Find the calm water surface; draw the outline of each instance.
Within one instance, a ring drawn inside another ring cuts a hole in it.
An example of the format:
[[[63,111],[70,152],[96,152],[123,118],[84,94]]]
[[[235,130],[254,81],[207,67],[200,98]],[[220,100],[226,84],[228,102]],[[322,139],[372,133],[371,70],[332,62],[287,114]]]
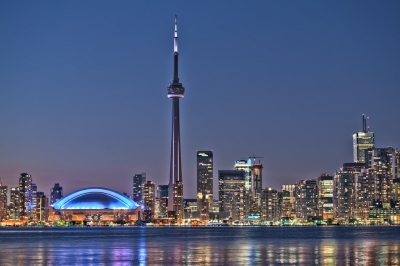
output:
[[[168,227],[121,227],[115,228],[107,227],[21,228],[0,228],[0,265],[189,265],[351,265],[400,265],[400,227],[222,227],[190,228]]]

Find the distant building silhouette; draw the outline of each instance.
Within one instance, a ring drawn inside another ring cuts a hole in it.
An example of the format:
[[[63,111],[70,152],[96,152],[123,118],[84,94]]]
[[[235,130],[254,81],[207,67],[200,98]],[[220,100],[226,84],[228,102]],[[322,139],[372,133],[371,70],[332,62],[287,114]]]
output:
[[[50,203],[52,205],[62,198],[63,196],[63,188],[58,184],[60,183],[56,183],[52,189],[51,188],[50,198],[51,196]]]

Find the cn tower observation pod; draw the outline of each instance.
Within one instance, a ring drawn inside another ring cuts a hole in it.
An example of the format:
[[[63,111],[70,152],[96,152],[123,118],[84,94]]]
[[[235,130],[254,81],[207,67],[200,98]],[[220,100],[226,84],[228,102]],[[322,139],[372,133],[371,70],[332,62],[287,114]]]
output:
[[[139,206],[138,204],[129,198],[115,191],[109,189],[98,187],[88,187],[90,188],[85,188],[75,191],[64,197],[51,206],[56,210],[88,210],[92,209],[101,210],[136,210]]]

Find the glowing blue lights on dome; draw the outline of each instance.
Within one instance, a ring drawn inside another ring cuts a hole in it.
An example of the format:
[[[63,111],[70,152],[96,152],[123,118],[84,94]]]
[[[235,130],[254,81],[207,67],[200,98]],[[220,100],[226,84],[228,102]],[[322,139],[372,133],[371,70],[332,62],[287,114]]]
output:
[[[115,191],[109,189],[96,187],[91,187],[78,190],[64,197],[52,205],[56,210],[89,209],[129,209],[134,210],[140,206],[135,202],[129,198]]]

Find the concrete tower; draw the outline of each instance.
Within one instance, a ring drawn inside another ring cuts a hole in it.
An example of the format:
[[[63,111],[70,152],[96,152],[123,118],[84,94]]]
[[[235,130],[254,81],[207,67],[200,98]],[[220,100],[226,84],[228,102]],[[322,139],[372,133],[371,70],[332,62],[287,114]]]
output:
[[[183,219],[183,192],[182,173],[181,158],[180,135],[180,127],[179,104],[179,99],[183,98],[185,89],[179,81],[178,74],[178,45],[177,22],[177,17],[175,14],[174,48],[174,74],[173,79],[167,90],[169,99],[170,97],[173,101],[172,116],[172,129],[171,150],[170,173],[169,183],[168,208],[168,212],[174,212],[178,223]]]

